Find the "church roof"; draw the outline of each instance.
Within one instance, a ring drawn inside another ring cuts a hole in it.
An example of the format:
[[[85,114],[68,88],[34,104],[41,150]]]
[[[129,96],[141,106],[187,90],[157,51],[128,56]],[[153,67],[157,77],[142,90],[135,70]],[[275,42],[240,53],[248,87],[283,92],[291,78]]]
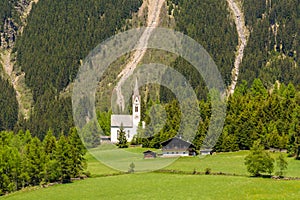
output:
[[[132,115],[111,115],[111,126],[114,127],[120,127],[121,125],[122,124],[124,128],[127,127],[133,127],[133,124]]]

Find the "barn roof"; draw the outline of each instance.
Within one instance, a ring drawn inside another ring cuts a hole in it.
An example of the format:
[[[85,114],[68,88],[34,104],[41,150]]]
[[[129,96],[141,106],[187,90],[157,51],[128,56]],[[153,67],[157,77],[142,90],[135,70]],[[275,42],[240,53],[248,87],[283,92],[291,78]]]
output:
[[[195,146],[193,144],[182,139],[177,137],[172,137],[174,138],[171,138],[161,143],[162,146],[165,147],[174,147],[179,146],[189,148],[195,148]]]
[[[143,152],[144,154],[147,153],[156,153],[150,150],[148,150]]]
[[[122,123],[123,127],[131,127],[133,126],[132,115],[111,115],[111,126],[114,127],[120,127]]]

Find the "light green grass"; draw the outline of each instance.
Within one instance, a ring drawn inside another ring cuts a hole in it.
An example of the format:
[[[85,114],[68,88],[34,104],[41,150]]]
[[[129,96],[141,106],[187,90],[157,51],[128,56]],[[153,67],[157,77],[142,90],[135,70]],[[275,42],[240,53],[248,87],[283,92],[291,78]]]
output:
[[[244,158],[250,152],[246,151],[242,151],[231,153],[221,153],[213,156],[180,158],[164,169],[177,170],[191,172],[195,169],[202,172],[207,168],[211,168],[213,172],[222,172],[240,174],[245,176],[226,176],[204,175],[195,175],[156,173],[155,172],[147,173],[124,174],[122,175],[91,178],[85,180],[77,181],[71,184],[59,185],[42,189],[38,187],[28,189],[11,194],[0,198],[1,199],[15,200],[36,199],[50,200],[62,199],[66,200],[89,199],[95,200],[102,199],[194,199],[290,199],[299,199],[300,195],[300,181],[291,181],[256,178],[250,178],[244,165]],[[109,174],[115,174],[119,172],[102,164],[89,153],[86,156],[88,163],[88,170],[95,176],[101,176]],[[300,162],[288,157],[289,165],[286,176],[296,176],[300,177]],[[147,149],[139,148],[131,148],[124,151],[141,154]],[[274,158],[280,155],[277,153],[272,155]]]
[[[147,172],[157,170],[163,168],[167,166],[175,160],[178,158],[161,158],[159,157],[155,159],[144,159],[143,156],[143,151],[147,150],[148,149],[136,148],[122,149],[114,148],[110,148],[107,146],[103,147],[105,148],[100,148],[90,149],[90,154],[101,161],[105,165],[111,168],[113,168],[119,170],[123,172],[127,172],[132,162],[135,166],[134,170],[140,172]],[[93,173],[92,170],[91,173]]]
[[[206,168],[210,168],[212,172],[220,172],[233,174],[244,175],[248,176],[249,174],[245,165],[244,166],[245,158],[249,153],[249,151],[241,151],[237,152],[219,153],[215,155],[202,157],[196,156],[198,157],[184,157],[180,158],[169,166],[164,169],[177,170],[191,172],[195,169],[195,170],[200,172],[204,172]],[[300,177],[300,161],[293,158],[287,158],[288,164],[288,168],[283,175],[290,177]],[[277,153],[271,153],[271,155],[275,160],[281,154]],[[279,170],[275,162],[274,164],[275,166],[274,173]]]
[[[176,170],[180,171],[191,172],[195,170],[199,172],[204,172],[206,168],[210,168],[212,172],[220,172],[240,175],[249,176],[244,161],[245,157],[249,154],[249,151],[244,151],[223,153],[219,153],[215,155],[209,156],[182,157],[177,159],[169,160],[166,158],[158,158],[154,160],[144,160],[142,152],[148,149],[146,148],[129,148],[123,150],[125,151],[117,152],[112,151],[105,154],[105,156],[115,158],[117,162],[119,162],[120,167],[125,166],[126,170],[131,162],[131,158],[135,160],[135,165],[141,165],[141,167],[147,168],[147,165],[152,165],[156,163],[162,163],[163,169],[170,170]],[[100,163],[97,159],[93,158],[90,154],[87,154],[88,164],[88,170],[93,174],[99,175],[116,173],[117,171],[106,166]],[[288,169],[286,170],[284,175],[290,177],[300,177],[300,161],[296,160],[293,158],[287,158],[288,164]],[[271,153],[271,155],[275,160],[279,155],[279,153]],[[132,157],[127,159],[123,158],[129,152]],[[99,153],[98,149],[94,149],[90,152],[95,154]],[[150,149],[159,153],[160,153],[160,150],[154,149]],[[275,164],[275,168],[274,173],[279,170]]]
[[[236,174],[242,175],[246,175],[247,173],[246,167],[245,167],[244,163],[244,159],[247,154],[247,152],[237,152],[233,153],[220,153],[216,155],[201,157],[198,156],[194,157],[184,157],[180,158],[175,162],[169,166],[164,169],[168,169],[186,171],[192,171],[195,169],[196,171],[200,171],[204,172],[206,168],[210,168],[213,172],[220,172]]]
[[[149,173],[145,174],[138,174],[122,175],[109,177],[93,178],[82,181],[78,181],[72,184],[54,186],[49,188],[26,192],[17,192],[2,199],[17,200],[40,199],[46,200],[55,199],[72,200],[99,199],[103,200],[108,199],[157,199],[210,199],[273,199],[299,199],[300,195],[300,181],[278,181],[270,179],[240,177],[218,176],[192,175],[180,175],[164,174]]]

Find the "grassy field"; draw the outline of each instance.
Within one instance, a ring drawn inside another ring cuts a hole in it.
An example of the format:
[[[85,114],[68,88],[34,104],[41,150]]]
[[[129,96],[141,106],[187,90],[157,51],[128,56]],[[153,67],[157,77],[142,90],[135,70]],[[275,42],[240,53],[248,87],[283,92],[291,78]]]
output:
[[[72,184],[62,185],[57,185],[49,188],[26,192],[18,192],[2,199],[18,200],[39,199],[47,200],[58,199],[70,200],[79,199],[99,199],[103,200],[108,199],[198,199],[286,199],[299,199],[300,195],[300,181],[279,181],[268,179],[240,177],[218,176],[194,175],[179,175],[150,173],[144,174],[135,174],[114,176],[88,179],[83,181],[78,181]]]
[[[184,157],[180,158],[175,162],[169,166],[164,169],[187,171],[193,171],[194,169],[197,171],[205,171],[206,168],[210,168],[212,172],[221,172],[241,175],[245,175],[245,176],[249,175],[246,168],[244,164],[244,158],[248,155],[249,151],[238,151],[240,152],[219,153],[215,155],[202,157]],[[285,176],[292,177],[300,177],[300,161],[296,160],[293,158],[287,158],[288,164],[288,168],[285,173]],[[271,155],[275,160],[281,154],[277,153],[271,153]],[[279,171],[275,162],[275,171],[273,172]]]
[[[42,189],[38,187],[17,192],[0,198],[10,200],[41,199],[45,200],[50,199],[73,199],[165,199],[299,199],[300,195],[300,181],[293,181],[277,180],[262,178],[250,178],[243,163],[244,163],[244,157],[249,153],[246,151],[231,153],[221,153],[213,156],[180,158],[164,169],[191,172],[195,169],[202,172],[207,168],[211,168],[212,172],[223,172],[242,175],[242,176],[189,175],[179,174],[157,173],[158,172],[128,174],[100,177],[109,174],[115,174],[119,172],[100,163],[89,154],[87,155],[88,163],[88,169],[95,177],[80,181],[76,181],[72,184],[58,185]],[[288,160],[289,164],[286,176],[300,176],[300,162],[290,158]],[[145,149],[140,148],[134,148],[126,150],[132,153],[142,153]],[[272,154],[275,158],[280,154]]]
[[[176,170],[180,171],[191,172],[195,170],[199,172],[204,172],[206,168],[210,168],[212,172],[220,172],[241,175],[247,176],[249,175],[246,168],[244,164],[244,159],[249,153],[249,151],[241,151],[237,152],[219,153],[215,155],[209,156],[182,157],[177,159],[169,160],[165,158],[156,159],[155,161],[158,162],[167,160],[163,166],[166,166],[162,169],[171,170]],[[89,162],[89,171],[93,174],[99,174],[116,173],[117,171],[103,165],[99,163],[100,162],[89,154],[88,153],[87,158]],[[287,158],[288,164],[288,168],[285,173],[285,176],[294,177],[300,177],[300,161],[298,161],[293,158]],[[137,156],[137,163],[140,162],[146,164],[153,164],[154,161],[150,160],[143,160],[142,152],[147,149],[141,148],[130,148],[125,150],[125,152],[136,153],[132,155]],[[120,162],[127,161],[126,159],[121,159],[123,154],[117,155],[113,153],[109,153],[105,156],[112,157],[120,157]],[[271,153],[271,155],[275,160],[279,155],[279,153]],[[279,170],[275,164],[275,172]],[[125,165],[129,167],[129,164]],[[166,165],[169,163],[171,165]]]

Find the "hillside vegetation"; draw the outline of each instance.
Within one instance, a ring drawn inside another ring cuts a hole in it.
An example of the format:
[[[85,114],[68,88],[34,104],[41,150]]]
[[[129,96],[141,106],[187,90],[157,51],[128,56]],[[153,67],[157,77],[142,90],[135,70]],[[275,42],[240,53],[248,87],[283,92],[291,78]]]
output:
[[[297,180],[275,180],[260,178],[253,178],[247,177],[245,165],[243,163],[248,151],[241,151],[232,153],[222,153],[203,158],[195,157],[187,157],[178,159],[174,163],[167,167],[165,172],[139,173],[118,175],[116,171],[105,166],[88,154],[87,158],[88,164],[88,170],[96,177],[74,182],[75,183],[71,184],[58,185],[46,188],[31,188],[2,197],[4,199],[12,200],[27,199],[54,199],[58,198],[65,199],[159,199],[238,199],[264,199],[268,198],[273,199],[297,199],[299,195],[299,188],[300,182]],[[289,166],[287,172],[288,176],[299,176],[299,163],[293,159],[289,159]],[[195,172],[204,172],[205,168],[210,168],[212,173],[225,172],[231,174],[239,174],[239,176],[209,175],[192,174]],[[181,188],[181,190],[174,192],[174,188]],[[141,155],[145,149],[139,149]],[[136,151],[135,148],[127,150]],[[271,156],[277,157],[278,153]]]
[[[30,118],[25,127],[41,138],[49,128],[52,128],[56,134],[62,131],[66,132],[72,124],[71,99],[68,97],[60,97],[60,93],[71,83],[76,76],[78,68],[81,62],[94,47],[111,36],[123,27],[126,19],[131,17],[131,13],[136,12],[141,4],[141,0],[134,0],[127,2],[119,0],[113,2],[105,0],[83,1],[74,0],[70,1],[58,1],[44,0],[33,6],[30,16],[28,18],[28,24],[25,28],[22,36],[18,40],[14,52],[16,52],[16,69],[20,68],[25,74],[25,80],[26,84],[32,90],[34,103],[33,105],[34,109]]]
[[[16,93],[13,88],[8,81],[0,77],[0,106],[1,110],[0,115],[0,131],[5,130],[12,130],[15,126],[18,120],[18,105],[16,97]]]
[[[248,44],[245,51],[245,56],[241,68],[241,75],[239,80],[247,80],[249,84],[256,78],[261,78],[264,84],[269,87],[277,81],[287,84],[291,82],[298,86],[300,82],[300,70],[299,66],[300,62],[299,57],[300,47],[299,43],[300,39],[300,0],[274,0],[270,1],[248,0],[243,0],[243,9],[245,13],[246,26],[248,26],[250,31],[250,36]]]
[[[227,101],[227,115],[223,132],[215,148],[218,151],[232,151],[240,149],[250,149],[254,140],[261,139],[266,147],[283,148],[288,148],[291,155],[295,155],[299,140],[299,131],[298,112],[300,103],[299,96],[299,66],[298,50],[299,34],[299,0],[267,1],[252,0],[242,1],[240,5],[244,13],[246,25],[250,32],[249,40],[245,50],[244,58],[240,69],[239,84],[234,94]],[[76,76],[78,68],[90,50],[102,41],[116,33],[131,27],[129,20],[142,4],[141,0],[124,1],[120,0],[112,2],[107,0],[79,1],[55,1],[45,0],[33,5],[32,11],[27,20],[28,24],[19,38],[13,52],[16,58],[15,71],[20,70],[25,73],[25,83],[31,90],[33,94],[33,105],[30,118],[24,122],[21,118],[16,126],[16,105],[12,104],[7,111],[10,123],[2,129],[30,129],[33,135],[43,138],[46,132],[51,128],[56,137],[62,132],[67,133],[69,128],[73,126],[71,99],[66,90]],[[169,0],[164,8],[169,18],[174,19],[175,29],[188,35],[194,39],[206,49],[215,61],[227,86],[231,83],[231,73],[234,63],[238,42],[238,37],[235,24],[226,1],[208,0]],[[176,135],[179,128],[181,114],[179,106],[172,92],[161,86],[158,92],[152,92],[151,87],[157,90],[157,86],[142,87],[142,118],[147,124],[151,124],[150,111],[151,105],[160,104],[167,110],[167,118],[166,123],[156,136],[145,140],[133,141],[149,147],[160,147],[160,142]],[[148,51],[146,60],[151,60],[153,55],[158,54],[159,59],[170,65],[184,75],[194,89],[199,101],[201,117],[194,142],[199,149],[207,131],[211,115],[210,101],[205,84],[200,75],[189,63],[182,58],[160,52]],[[130,55],[125,55],[113,64],[113,67],[106,72],[107,81],[101,85],[108,88],[101,96],[105,95],[104,100],[100,99],[96,101],[97,106],[104,105],[105,109],[98,113],[99,122],[105,126],[105,134],[109,135],[110,116],[111,112],[107,106],[110,101],[110,95],[116,81],[116,76],[120,70],[120,66],[125,66]],[[142,134],[153,132],[150,126]],[[14,96],[13,91],[9,91],[10,97]],[[13,12],[5,9],[7,14]]]

